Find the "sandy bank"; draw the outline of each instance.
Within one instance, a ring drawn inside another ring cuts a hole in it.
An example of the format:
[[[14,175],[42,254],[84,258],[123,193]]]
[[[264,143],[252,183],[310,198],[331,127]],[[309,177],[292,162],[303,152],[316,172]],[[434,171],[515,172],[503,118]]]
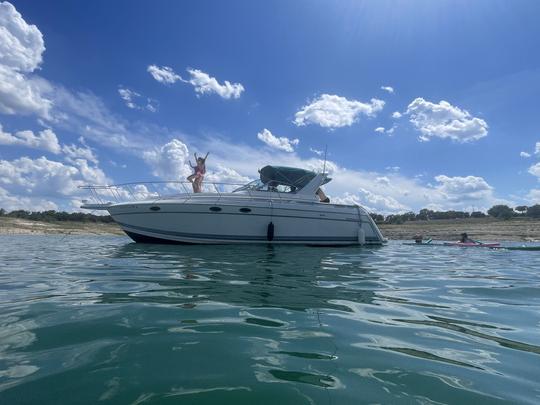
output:
[[[0,234],[67,234],[82,235],[87,234],[104,235],[109,234],[120,235],[124,234],[117,224],[95,223],[90,223],[67,221],[44,222],[36,221],[32,221],[16,218],[0,217]]]
[[[423,235],[425,239],[431,238],[435,240],[442,240],[453,241],[458,239],[461,233],[466,232],[473,239],[484,241],[540,241],[540,220],[536,219],[522,218],[515,218],[508,220],[499,220],[491,218],[471,218],[467,219],[443,220],[421,221],[413,221],[398,225],[390,225],[380,224],[379,226],[384,236],[389,239],[412,239],[415,234],[419,233]]]

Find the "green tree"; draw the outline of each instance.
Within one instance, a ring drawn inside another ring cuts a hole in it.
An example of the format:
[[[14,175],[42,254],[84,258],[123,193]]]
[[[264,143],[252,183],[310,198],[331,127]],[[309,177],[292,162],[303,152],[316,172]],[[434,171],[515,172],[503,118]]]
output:
[[[425,208],[420,210],[416,217],[418,221],[419,220],[427,220],[432,219],[433,213],[435,213],[431,210]]]
[[[482,218],[486,217],[486,214],[480,211],[473,211],[470,215],[471,218]]]
[[[374,213],[370,213],[371,218],[377,223],[381,223],[384,222],[384,216],[380,214]]]
[[[528,207],[526,215],[529,217],[536,218],[540,218],[540,204],[538,204]]]
[[[488,210],[488,215],[500,219],[507,219],[511,218],[514,214],[514,210],[506,205],[495,205]]]

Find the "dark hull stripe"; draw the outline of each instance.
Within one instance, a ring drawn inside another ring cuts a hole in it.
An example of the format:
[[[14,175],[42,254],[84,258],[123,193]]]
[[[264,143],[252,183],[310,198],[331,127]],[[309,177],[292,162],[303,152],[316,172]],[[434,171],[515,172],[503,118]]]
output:
[[[170,244],[179,245],[177,244],[186,245],[191,245],[192,243],[173,240],[167,239],[158,238],[145,235],[124,230],[125,233],[134,241],[138,243],[151,243],[166,244]]]
[[[247,241],[259,241],[266,242],[267,240],[265,235],[258,236],[246,235],[240,235],[236,236],[232,235],[216,235],[200,234],[186,233],[174,231],[157,230],[148,228],[130,225],[118,222],[119,225],[126,228],[166,236],[172,236],[191,239],[210,240],[224,240]],[[357,243],[357,239],[353,237],[282,237],[276,236],[272,241],[281,242],[321,242],[325,243],[340,242],[348,242]],[[383,242],[376,238],[366,238],[366,242],[376,242],[380,243]]]
[[[178,245],[196,245],[196,242],[188,242],[161,238],[153,237],[137,233],[124,230],[124,231],[131,239],[137,243],[159,244]],[[334,243],[328,242],[315,244],[307,242],[304,244],[308,246],[321,247],[341,247],[353,245],[356,245],[356,243]],[[263,243],[273,243],[271,242],[265,242]],[[378,246],[381,243],[377,243]]]

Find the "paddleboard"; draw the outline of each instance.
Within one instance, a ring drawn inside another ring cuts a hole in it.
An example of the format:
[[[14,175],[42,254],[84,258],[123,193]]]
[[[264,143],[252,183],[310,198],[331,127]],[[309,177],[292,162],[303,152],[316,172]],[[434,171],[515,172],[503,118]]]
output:
[[[419,246],[443,246],[445,245],[438,243],[440,244],[434,243],[420,243],[410,242],[406,242],[401,244],[404,244],[402,245]]]
[[[496,247],[500,247],[500,243],[477,243],[469,242],[465,243],[459,242],[445,242],[444,245],[447,246],[468,247],[492,247],[490,248]]]
[[[494,249],[516,250],[527,251],[540,251],[540,246],[502,246],[498,243],[475,244],[471,243],[465,244],[455,242],[435,243],[421,243],[409,242],[405,242],[401,245],[414,246],[426,246],[449,247],[484,247]]]

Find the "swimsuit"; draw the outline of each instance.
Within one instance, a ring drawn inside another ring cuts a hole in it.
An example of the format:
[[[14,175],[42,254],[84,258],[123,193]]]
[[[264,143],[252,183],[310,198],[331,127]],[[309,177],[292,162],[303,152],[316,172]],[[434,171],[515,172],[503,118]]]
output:
[[[203,166],[202,168],[198,166],[195,166],[194,168],[195,174],[197,178],[201,178],[204,177],[205,173],[205,167]]]

